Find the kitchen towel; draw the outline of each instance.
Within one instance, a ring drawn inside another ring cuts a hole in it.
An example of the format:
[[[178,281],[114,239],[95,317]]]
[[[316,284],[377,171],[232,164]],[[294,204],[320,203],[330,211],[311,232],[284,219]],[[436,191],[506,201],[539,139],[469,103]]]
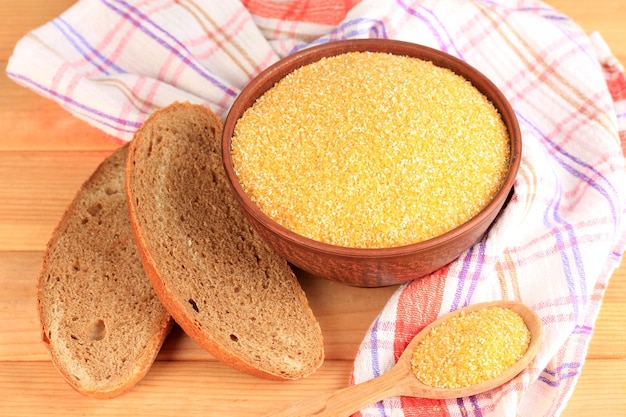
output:
[[[626,134],[626,81],[624,71],[598,33],[587,35],[572,20],[542,2],[531,0],[365,0],[323,1],[289,0],[152,0],[81,0],[62,15],[20,39],[6,69],[9,78],[53,100],[75,115],[123,142],[128,140],[151,112],[176,100],[202,103],[224,118],[238,93],[254,75],[282,57],[312,45],[348,38],[390,38],[422,44],[448,52],[478,68],[502,90],[517,114],[523,137],[523,156],[512,199],[485,236],[457,260],[437,272],[399,287],[367,332],[357,353],[350,382],[355,384],[387,372],[415,333],[441,314],[476,302],[516,298],[533,307],[544,321],[545,336],[537,358],[526,371],[504,386],[474,397],[449,400],[393,398],[363,409],[359,416],[557,416],[564,408],[581,371],[605,288],[626,247],[626,175],[624,165]]]

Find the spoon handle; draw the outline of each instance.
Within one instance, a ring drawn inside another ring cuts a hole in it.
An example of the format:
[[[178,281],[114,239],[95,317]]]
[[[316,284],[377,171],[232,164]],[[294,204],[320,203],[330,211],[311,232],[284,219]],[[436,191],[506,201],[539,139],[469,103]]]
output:
[[[348,417],[359,410],[384,399],[404,394],[406,382],[401,380],[403,375],[392,370],[378,377],[365,382],[315,397],[299,401],[284,409],[266,415],[265,417],[291,417],[295,416],[306,417],[310,416],[321,417]]]

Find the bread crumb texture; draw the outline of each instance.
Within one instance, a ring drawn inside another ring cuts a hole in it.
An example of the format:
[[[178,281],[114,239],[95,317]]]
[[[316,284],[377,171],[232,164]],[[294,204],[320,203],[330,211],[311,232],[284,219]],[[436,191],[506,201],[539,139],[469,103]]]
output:
[[[232,140],[233,165],[244,191],[264,213],[290,230],[315,240],[340,246],[371,248],[400,246],[425,240],[442,234],[471,219],[489,203],[499,189],[508,171],[510,144],[506,127],[492,103],[465,79],[449,70],[415,58],[382,53],[352,52],[323,59],[295,70],[263,95],[248,109],[237,123]]]
[[[148,369],[166,336],[170,317],[158,299],[142,267],[131,231],[124,188],[124,170],[127,148],[123,147],[105,161],[85,184],[66,213],[49,244],[39,284],[39,309],[42,322],[44,341],[48,344],[56,364],[69,383],[83,393],[94,396],[116,395],[133,386]]]
[[[428,335],[417,345],[412,357],[412,371],[420,381],[431,386],[445,388],[459,388],[477,384],[495,378],[518,361],[527,351],[530,341],[530,333],[522,317],[510,309],[498,307],[491,307],[467,313],[463,312],[458,316],[450,318],[432,329]]]
[[[174,316],[186,332],[207,349],[231,364],[242,360],[250,372],[250,367],[281,378],[298,378],[309,374],[319,367],[323,359],[323,345],[320,329],[303,292],[287,263],[272,250],[251,227],[237,203],[227,182],[221,155],[221,121],[200,106],[179,104],[165,109],[145,125],[136,144],[132,184],[138,222],[146,241],[147,249],[157,265],[168,298],[174,306]]]

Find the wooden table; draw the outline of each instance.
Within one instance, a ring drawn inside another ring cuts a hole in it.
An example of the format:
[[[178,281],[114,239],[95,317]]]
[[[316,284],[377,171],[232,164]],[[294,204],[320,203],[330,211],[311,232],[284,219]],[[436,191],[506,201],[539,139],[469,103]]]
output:
[[[302,274],[301,280],[324,332],[327,358],[322,368],[312,377],[296,382],[270,382],[236,372],[218,362],[176,328],[170,336],[151,371],[130,393],[113,400],[92,400],[77,394],[58,375],[40,338],[35,302],[35,286],[44,249],[52,231],[77,189],[93,170],[119,144],[101,132],[76,119],[55,104],[9,81],[5,74],[7,60],[17,40],[30,30],[46,22],[71,6],[73,0],[0,0],[0,57],[2,73],[0,82],[0,415],[192,415],[247,416],[260,415],[288,402],[345,386],[357,348],[367,328],[395,288],[366,289],[352,288]],[[614,275],[607,290],[582,375],[563,416],[626,416],[626,327],[623,322],[626,311],[626,266],[622,266]],[[572,17],[587,31],[599,30],[621,62],[626,63],[626,2],[607,0],[586,1],[552,0],[552,4]]]

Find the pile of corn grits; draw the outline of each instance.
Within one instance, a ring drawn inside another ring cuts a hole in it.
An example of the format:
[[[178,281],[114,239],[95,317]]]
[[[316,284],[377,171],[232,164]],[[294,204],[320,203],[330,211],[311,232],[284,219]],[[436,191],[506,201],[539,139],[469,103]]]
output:
[[[531,337],[530,332],[521,316],[507,308],[493,307],[462,314],[447,320],[432,329],[428,335],[420,342],[413,353],[411,363],[413,372],[420,381],[427,385],[443,388],[459,388],[477,384],[493,379],[515,364],[527,352]]]
[[[317,241],[345,247],[378,248],[401,246],[422,241],[442,234],[469,220],[488,204],[500,187],[508,171],[510,146],[506,128],[498,112],[487,98],[463,78],[448,70],[416,58],[371,52],[352,52],[323,59],[295,70],[262,95],[243,115],[237,123],[232,140],[232,155],[235,171],[245,192],[264,213],[288,229]]]

